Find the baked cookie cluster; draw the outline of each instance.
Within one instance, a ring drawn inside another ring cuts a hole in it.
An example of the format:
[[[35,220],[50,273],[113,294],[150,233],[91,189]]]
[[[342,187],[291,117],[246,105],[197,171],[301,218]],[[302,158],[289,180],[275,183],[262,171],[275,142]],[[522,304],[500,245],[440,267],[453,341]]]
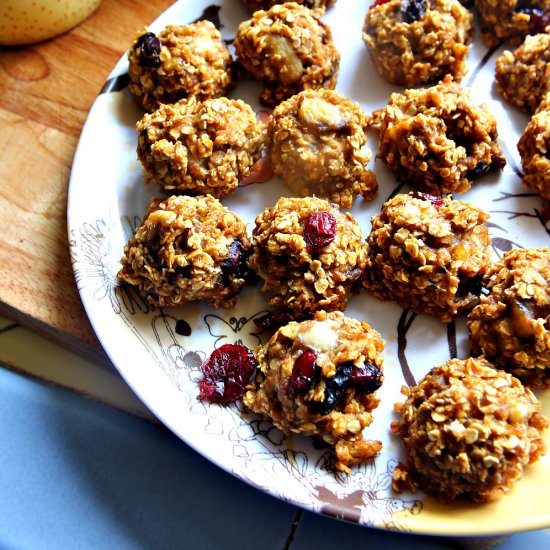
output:
[[[544,454],[545,447],[540,433],[548,427],[548,420],[541,414],[541,405],[532,392],[511,375],[495,368],[485,358],[451,359],[446,364],[433,368],[417,385],[404,389],[407,400],[395,406],[400,419],[391,427],[401,438],[407,454],[407,467],[400,465],[393,473],[393,487],[398,491],[419,486],[426,492],[445,502],[465,497],[479,503],[492,501],[509,492],[514,483],[522,477],[525,469]]]
[[[300,92],[277,106],[270,117],[267,132],[267,144],[274,172],[280,175],[287,187],[299,197],[316,196],[333,202],[344,208],[350,208],[355,198],[360,195],[367,200],[374,198],[378,187],[376,177],[367,167],[372,155],[365,146],[367,141],[365,132],[369,123],[359,104],[351,102],[348,98],[333,90],[319,89]]]
[[[194,96],[201,100],[218,97],[226,94],[233,84],[232,57],[218,29],[209,21],[205,20],[187,25],[169,25],[156,35],[146,28],[139,32],[128,52],[130,89],[139,105],[147,111],[153,111],[164,103],[173,103],[183,98]]]
[[[442,198],[419,193],[397,194],[385,203],[380,214],[371,218],[372,229],[367,238],[367,260],[362,283],[372,295],[381,300],[394,302],[404,308],[436,316],[446,322],[450,321],[459,314],[469,310],[478,303],[482,278],[490,261],[490,239],[486,223],[488,215],[465,201],[454,200],[449,196]]]
[[[505,162],[498,137],[496,120],[486,106],[473,104],[468,88],[462,88],[447,76],[441,83],[428,88],[410,89],[391,95],[386,108],[373,112],[374,127],[379,133],[379,151],[377,157],[383,160],[399,179],[420,190],[436,195],[466,192],[475,180],[492,169],[503,169]]]
[[[260,102],[269,107],[274,107],[282,101],[303,90],[321,88],[334,89],[339,71],[340,54],[334,44],[331,29],[320,19],[324,12],[319,9],[311,9],[294,2],[288,2],[283,4],[276,4],[267,11],[261,10],[254,13],[251,19],[243,22],[238,27],[234,42],[236,56],[241,66],[255,78],[264,83],[264,89],[260,96]]]
[[[390,83],[411,87],[437,81],[450,74],[458,83],[467,71],[466,60],[472,38],[473,22],[472,13],[457,0],[390,0],[372,4],[366,15],[363,30],[363,39],[378,72]]]
[[[272,422],[277,427],[288,434],[293,432],[321,439],[333,447],[336,459],[335,468],[349,473],[351,465],[370,459],[379,452],[382,446],[381,441],[364,439],[363,431],[373,421],[372,412],[380,403],[376,393],[382,382],[383,359],[381,353],[385,345],[379,334],[366,323],[345,317],[341,312],[317,312],[313,319],[300,322],[292,322],[278,330],[265,345],[260,346],[254,351],[259,364],[255,379],[242,399],[247,408]]]

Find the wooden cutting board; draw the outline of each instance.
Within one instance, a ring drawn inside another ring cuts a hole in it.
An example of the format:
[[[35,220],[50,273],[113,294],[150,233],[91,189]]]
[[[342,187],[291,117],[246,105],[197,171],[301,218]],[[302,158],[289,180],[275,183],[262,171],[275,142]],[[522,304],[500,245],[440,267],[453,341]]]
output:
[[[110,364],[90,325],[82,306],[73,276],[68,245],[66,218],[68,184],[72,161],[81,129],[95,97],[113,66],[124,53],[137,31],[160,15],[173,2],[169,0],[148,0],[142,3],[131,0],[103,0],[98,9],[80,25],[62,36],[37,44],[21,47],[0,47],[0,313],[49,337],[92,360],[105,364]]]

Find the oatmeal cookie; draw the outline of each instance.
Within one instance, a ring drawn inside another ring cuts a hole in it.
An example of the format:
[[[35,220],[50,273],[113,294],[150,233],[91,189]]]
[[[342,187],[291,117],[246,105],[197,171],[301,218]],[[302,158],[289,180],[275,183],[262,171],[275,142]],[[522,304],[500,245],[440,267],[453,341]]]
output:
[[[547,248],[538,249],[516,249],[508,252],[488,270],[484,283],[489,292],[472,311],[469,316],[468,326],[473,353],[482,354],[498,367],[506,370],[518,378],[529,387],[550,387],[550,254]]]
[[[422,84],[436,82],[449,73],[458,83],[467,71],[466,60],[472,38],[473,16],[458,0],[390,0],[382,3],[375,2],[366,13],[362,36],[375,66],[380,74],[391,83],[411,87]]]
[[[535,191],[546,201],[550,201],[550,91],[545,99],[539,106],[536,113],[533,115],[520,138],[517,146],[521,159],[523,171],[523,183],[526,187]]]
[[[364,146],[367,140],[365,133],[368,121],[359,104],[351,102],[348,98],[333,90],[320,89],[303,91],[278,105],[270,116],[267,133],[267,141],[274,172],[281,176],[287,186],[296,194],[302,197],[314,195],[328,200],[346,208],[351,207],[354,199],[360,194],[369,201],[377,192],[376,175],[366,168],[372,154]]]
[[[380,214],[371,217],[372,228],[367,240],[367,263],[362,283],[372,295],[381,300],[387,300],[420,313],[426,313],[438,317],[447,322],[476,305],[479,299],[480,283],[490,261],[490,239],[485,222],[489,216],[477,208],[464,201],[454,200],[449,197],[441,198],[415,192],[408,194],[398,194],[385,203]]]
[[[200,101],[194,97],[171,104],[164,104],[152,113],[146,113],[136,126],[138,134],[137,154],[145,170],[146,182],[155,182],[164,190],[170,192],[176,191],[191,194],[210,194],[218,198],[233,192],[241,179],[250,174],[252,168],[260,158],[265,139],[264,134],[265,126],[256,117],[250,106],[241,100],[229,99],[224,97]]]
[[[522,0],[474,0],[474,5],[478,15],[481,28],[481,37],[487,47],[493,47],[504,41],[508,41],[512,45],[516,46],[520,44],[524,37],[530,34],[536,34],[544,31],[546,26],[550,24],[550,0],[530,0],[526,2]]]
[[[544,97],[550,90],[550,33],[542,33],[534,36],[527,36],[521,46],[514,51],[505,50],[497,59],[495,75],[497,83],[497,88],[506,101],[529,114],[533,114]]]
[[[249,261],[250,266],[264,281],[263,290],[271,295],[269,303],[281,310],[291,313],[295,319],[304,319],[319,310],[331,311],[344,309],[353,290],[360,285],[360,278],[365,265],[365,248],[360,227],[351,214],[340,212],[337,206],[319,198],[310,197],[306,198],[281,198],[274,207],[268,208],[257,216],[253,233],[253,252]]]
[[[261,10],[267,10],[277,4],[282,4],[286,2],[283,0],[243,0],[243,3],[249,8],[254,11]],[[336,0],[295,0],[295,2],[306,7],[313,9],[318,8],[325,9],[331,6],[336,3]]]
[[[397,175],[399,179],[415,188],[437,195],[454,192],[463,193],[469,189],[474,180],[494,168],[503,169],[505,162],[498,137],[495,118],[485,105],[474,106],[468,89],[460,87],[447,76],[440,84],[427,88],[406,90],[402,93],[393,93],[390,97],[387,107],[373,112],[374,128],[378,130],[380,146],[378,155]]]
[[[333,42],[330,28],[320,20],[323,10],[317,9],[312,10],[293,2],[275,5],[267,11],[260,10],[254,13],[251,19],[243,22],[238,27],[234,43],[236,55],[241,65],[255,78],[264,81],[264,89],[261,94],[260,101],[270,107],[274,107],[287,98],[305,89],[327,88],[334,89],[339,69],[340,55]]]
[[[394,471],[393,484],[395,490],[418,487],[445,503],[460,497],[465,497],[479,503],[493,501],[509,492],[515,482],[521,478],[527,465],[537,461],[546,451],[540,432],[548,427],[548,421],[541,412],[541,405],[532,392],[511,375],[496,369],[484,358],[452,359],[431,370],[418,385],[403,390],[407,398],[405,403],[395,406],[401,418],[391,428],[400,435],[407,454],[408,468],[401,465]]]
[[[349,472],[351,465],[365,461],[379,452],[382,446],[381,442],[365,440],[361,431],[372,423],[372,411],[380,404],[376,392],[383,380],[382,372],[384,343],[379,334],[366,323],[345,317],[342,312],[317,312],[312,320],[291,323],[279,329],[267,343],[256,348],[255,354],[259,364],[255,380],[248,388],[243,399],[245,406],[270,421],[278,428],[289,434],[293,432],[322,439],[333,447],[337,469]]]
[[[194,96],[201,100],[225,95],[232,85],[232,57],[220,33],[210,21],[206,20],[187,25],[169,25],[156,36],[146,28],[139,32],[128,52],[129,68],[129,88],[142,108],[149,112],[154,110],[162,103],[173,103],[183,98]]]
[[[216,199],[210,195],[198,197],[172,196],[166,199],[153,198],[148,208],[142,224],[138,226],[125,247],[122,267],[118,274],[121,281],[136,286],[140,293],[152,304],[158,306],[173,306],[196,300],[205,300],[213,307],[233,307],[237,301],[237,294],[243,286],[248,273],[247,260],[251,245],[243,222]]]

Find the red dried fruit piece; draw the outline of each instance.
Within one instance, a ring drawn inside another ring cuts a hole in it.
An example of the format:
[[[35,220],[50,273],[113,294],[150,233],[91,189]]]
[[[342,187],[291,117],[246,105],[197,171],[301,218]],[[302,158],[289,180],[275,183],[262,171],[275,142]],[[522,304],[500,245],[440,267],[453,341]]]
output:
[[[376,0],[370,7],[369,9],[372,9],[373,7],[381,5],[386,3],[390,1],[391,0]]]
[[[291,322],[294,318],[288,312],[271,311],[259,317],[253,319],[254,324],[263,331],[264,330],[274,330]]]
[[[336,233],[336,219],[332,213],[328,212],[312,212],[308,217],[306,221],[303,233],[307,246],[316,251],[328,245],[334,240]]]
[[[305,392],[311,385],[314,376],[316,356],[312,351],[306,351],[299,356],[295,362],[292,373],[288,381],[290,391],[294,393]]]
[[[350,382],[362,392],[372,393],[381,387],[382,383],[382,372],[376,365],[366,362],[360,366],[354,365],[349,376]]]
[[[441,197],[421,192],[415,191],[409,193],[410,196],[421,200],[428,200],[437,208],[444,204],[444,199]]]
[[[244,394],[245,387],[252,375],[257,365],[254,355],[246,346],[237,344],[226,344],[215,350],[200,366],[205,377],[199,382],[199,399],[216,403],[231,403],[241,398]]]

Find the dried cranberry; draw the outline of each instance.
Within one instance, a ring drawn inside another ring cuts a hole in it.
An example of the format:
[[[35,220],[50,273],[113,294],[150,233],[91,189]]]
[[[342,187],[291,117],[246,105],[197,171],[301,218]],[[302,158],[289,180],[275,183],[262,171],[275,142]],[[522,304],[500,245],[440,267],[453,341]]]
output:
[[[373,7],[381,5],[386,3],[390,1],[391,0],[376,0],[370,7],[369,9],[372,9]]]
[[[382,372],[377,366],[371,363],[365,362],[361,366],[353,365],[350,375],[350,383],[357,389],[362,392],[371,393],[380,388],[382,384]]]
[[[306,391],[310,388],[314,375],[316,363],[316,355],[310,351],[306,351],[296,359],[291,375],[288,380],[289,390],[293,393],[302,393]]]
[[[221,265],[221,273],[222,279],[225,284],[230,284],[232,278],[236,278],[240,279],[245,278],[248,272],[248,267],[247,263],[248,253],[241,241],[239,239],[235,239],[228,248],[228,256]]]
[[[529,34],[533,35],[541,33],[544,33],[547,26],[550,25],[550,13],[546,13],[541,10],[537,8],[525,8],[520,10],[520,12],[529,15]]]
[[[199,399],[217,403],[229,403],[240,399],[244,394],[245,387],[257,366],[256,360],[252,352],[245,346],[237,344],[226,344],[215,350],[200,366],[205,377],[199,382]]]
[[[402,21],[409,24],[414,22],[422,18],[426,12],[427,4],[427,0],[402,0],[400,8],[400,16]]]
[[[497,169],[502,170],[506,165],[506,158],[495,155],[492,155],[491,160],[491,168],[493,169]]]
[[[160,65],[161,42],[155,34],[151,32],[148,32],[139,37],[136,45],[140,50],[141,55],[140,58],[142,65],[156,66]]]
[[[276,329],[287,324],[293,320],[293,317],[289,313],[276,311],[271,311],[259,317],[258,317],[253,320],[254,324],[263,331],[263,330],[267,330]]]
[[[428,200],[437,208],[444,204],[444,199],[441,197],[433,195],[426,193],[415,191],[409,193],[410,196],[421,200]]]
[[[303,232],[303,236],[306,242],[306,245],[314,251],[317,251],[331,243],[334,239],[336,235],[336,219],[332,213],[328,212],[314,212],[308,215]]]

